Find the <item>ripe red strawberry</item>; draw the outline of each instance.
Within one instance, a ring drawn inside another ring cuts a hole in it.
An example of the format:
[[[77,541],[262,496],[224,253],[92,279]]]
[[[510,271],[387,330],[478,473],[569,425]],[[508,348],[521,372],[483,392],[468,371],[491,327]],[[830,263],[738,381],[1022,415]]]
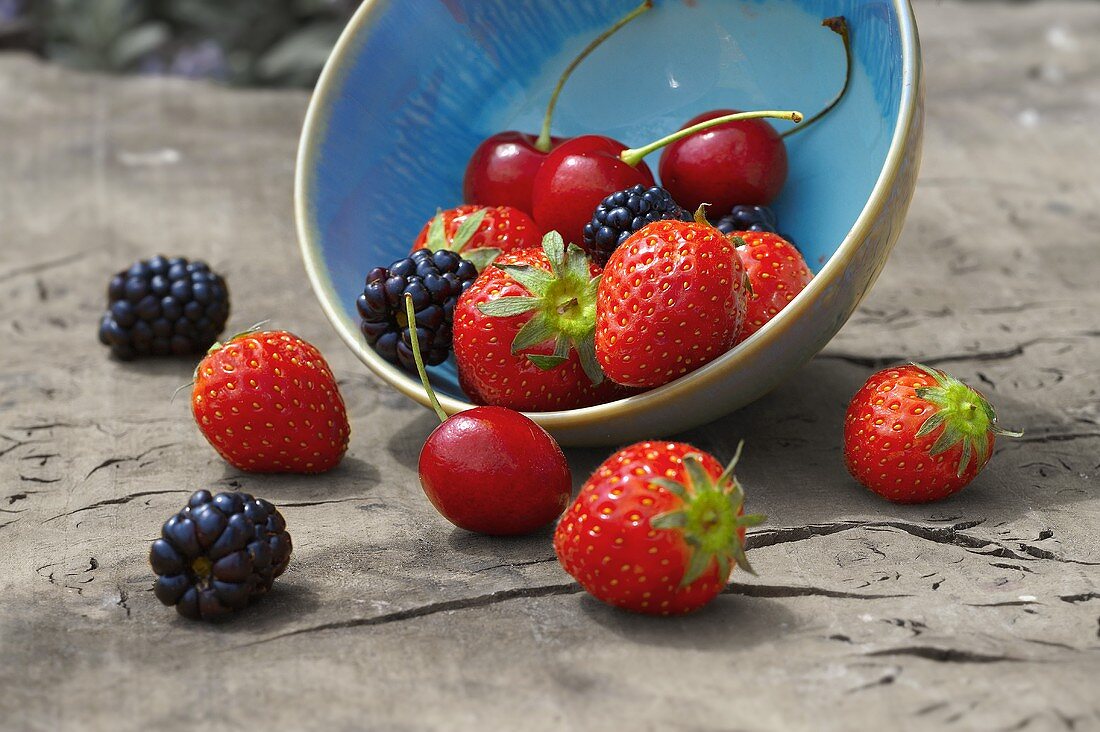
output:
[[[475,205],[463,205],[439,213],[423,227],[414,243],[412,251],[423,248],[428,248],[433,251],[445,249],[459,253],[481,271],[501,253],[521,249],[538,248],[541,237],[538,227],[528,214],[509,206],[486,207]]]
[[[559,522],[554,538],[554,549],[564,569],[590,593],[602,601],[632,611],[658,615],[681,614],[701,608],[719,594],[727,584],[734,563],[753,573],[744,553],[745,527],[761,523],[764,517],[743,515],[744,490],[733,474],[738,456],[724,469],[715,458],[684,443],[644,442],[619,450],[598,467]]]
[[[732,242],[697,213],[693,223],[670,220],[654,222],[634,233],[615,250],[606,265],[597,298],[596,357],[606,376],[625,386],[656,387],[673,380],[722,355],[733,346],[745,317],[747,292],[744,268]]]
[[[238,334],[223,344],[215,344],[196,369],[192,400],[192,413],[201,432],[220,455],[233,466],[243,471],[313,473],[324,472],[339,463],[348,446],[349,426],[342,397],[326,361],[314,346],[286,331],[263,331]]]
[[[996,435],[1018,437],[1021,433],[1004,430],[997,426],[994,409],[980,393],[941,371],[917,363],[883,370],[873,375],[855,395],[848,408],[844,431],[844,444],[846,464],[852,476],[875,493],[897,503],[918,503],[938,500],[953,494],[971,482],[987,463],[992,454]]]
[[[736,342],[742,342],[762,327],[790,302],[811,280],[813,275],[799,251],[794,246],[777,234],[768,232],[740,231],[730,235],[737,246],[737,250],[750,282],[751,286],[745,320]]]
[[[459,299],[454,314],[453,341],[460,382],[467,394],[476,402],[525,411],[552,411],[588,406],[609,400],[617,394],[617,387],[603,379],[594,358],[595,296],[601,270],[589,261],[582,250],[571,244],[567,251],[560,235],[553,231],[543,238],[543,249],[529,249],[503,254],[475,280]]]

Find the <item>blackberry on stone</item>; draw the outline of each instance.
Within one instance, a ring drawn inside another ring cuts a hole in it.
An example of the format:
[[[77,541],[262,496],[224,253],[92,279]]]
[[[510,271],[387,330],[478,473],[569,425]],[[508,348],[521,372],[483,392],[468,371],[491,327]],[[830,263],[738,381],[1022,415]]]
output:
[[[601,265],[605,263],[615,249],[633,233],[652,222],[671,219],[689,222],[693,220],[692,215],[677,204],[666,190],[657,186],[649,187],[639,184],[607,196],[596,208],[591,221],[584,227],[584,241],[586,250]]]
[[[459,297],[477,277],[477,271],[473,264],[452,251],[420,249],[386,267],[376,267],[368,273],[363,293],[357,299],[357,308],[361,318],[361,330],[370,346],[385,359],[411,372],[416,371],[404,302],[405,293],[412,294],[416,317],[417,334],[424,361],[430,365],[438,365],[446,360],[452,348],[454,307]]]
[[[108,306],[100,321],[99,340],[119,359],[128,360],[141,357],[205,353],[224,329],[230,307],[228,291],[225,281],[202,261],[191,261],[181,257],[167,258],[160,255],[134,263],[130,268],[114,275],[108,286]]]
[[[155,596],[165,605],[174,605],[180,614],[191,619],[209,620],[241,609],[270,590],[274,581],[287,567],[293,546],[283,517],[273,505],[266,501],[241,492],[212,493],[201,489],[191,496],[186,506],[163,525],[161,537],[152,544],[149,561],[158,578],[154,587]]]

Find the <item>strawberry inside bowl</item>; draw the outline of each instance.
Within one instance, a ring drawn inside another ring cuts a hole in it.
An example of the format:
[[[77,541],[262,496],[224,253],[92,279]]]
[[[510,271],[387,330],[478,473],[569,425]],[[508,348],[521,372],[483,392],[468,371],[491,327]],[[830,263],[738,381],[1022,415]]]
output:
[[[845,60],[835,36],[821,29],[823,18],[844,15],[851,30],[853,61],[850,88],[839,105],[814,125],[786,139],[790,174],[773,206],[785,230],[798,245],[815,277],[775,318],[724,355],[663,386],[598,406],[529,414],[564,444],[615,444],[668,435],[712,420],[759,398],[819,351],[836,334],[874,282],[900,231],[915,184],[920,157],[923,95],[916,28],[908,0],[664,1],[609,39],[576,71],[558,100],[554,135],[602,134],[636,145],[661,137],[704,110],[719,108],[817,110],[828,103],[845,77]],[[406,256],[423,225],[438,211],[462,204],[465,163],[483,139],[502,130],[537,130],[559,73],[591,38],[634,5],[634,0],[574,0],[554,4],[485,0],[406,0],[400,3],[367,0],[353,18],[327,64],[310,106],[300,146],[296,185],[296,220],[306,268],[322,307],[344,341],[375,375],[421,404],[429,404],[418,378],[385,361],[365,343],[355,305],[369,270]],[[453,359],[430,369],[444,409],[453,413],[473,406],[460,387]],[[776,130],[788,129],[790,122],[773,121]],[[659,152],[646,159],[655,171]]]

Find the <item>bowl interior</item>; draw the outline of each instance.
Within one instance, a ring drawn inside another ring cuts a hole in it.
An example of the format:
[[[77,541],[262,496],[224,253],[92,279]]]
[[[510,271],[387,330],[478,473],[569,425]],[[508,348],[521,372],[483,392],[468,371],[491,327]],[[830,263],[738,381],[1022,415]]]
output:
[[[367,349],[358,331],[354,304],[368,270],[406,255],[417,232],[436,210],[460,204],[462,177],[469,154],[486,136],[508,128],[537,133],[548,96],[561,70],[592,37],[636,4],[635,0],[572,0],[550,4],[493,0],[366,0],[334,55],[314,99],[312,133],[304,141],[300,186],[304,215],[301,225],[327,309],[346,339]],[[553,131],[561,136],[597,132],[637,146],[668,133],[701,111],[720,107],[794,109],[812,115],[832,98],[843,82],[844,62],[840,38],[821,26],[822,18],[844,14],[852,30],[855,61],[851,86],[843,103],[816,125],[787,139],[791,174],[775,206],[782,230],[796,240],[812,269],[819,270],[834,253],[864,207],[883,166],[899,113],[903,55],[895,0],[658,0],[656,7],[610,39],[578,69],[560,97]],[[452,361],[432,369],[433,382],[440,392],[463,400]],[[658,153],[646,160],[656,174]]]

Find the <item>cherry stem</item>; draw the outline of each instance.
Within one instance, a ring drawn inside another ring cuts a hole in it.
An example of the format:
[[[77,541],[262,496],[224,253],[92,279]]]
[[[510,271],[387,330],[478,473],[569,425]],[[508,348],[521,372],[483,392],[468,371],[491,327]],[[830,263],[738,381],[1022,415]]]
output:
[[[823,20],[821,24],[841,36],[845,52],[846,66],[844,83],[838,94],[821,110],[810,118],[801,126],[787,130],[779,135],[782,139],[798,131],[806,128],[822,118],[837,106],[846,93],[850,85],[852,75],[853,55],[851,44],[850,33],[846,20],[842,15]]]
[[[803,115],[797,111],[762,110],[762,111],[741,112],[714,118],[680,130],[647,145],[642,147],[623,150],[619,156],[622,161],[632,166],[636,166],[649,154],[667,145],[706,129],[725,123],[752,119],[767,118],[788,120],[797,123],[803,119]]]
[[[551,151],[551,122],[558,98],[567,80],[580,63],[607,39],[633,20],[647,11],[652,7],[652,0],[646,0],[594,39],[565,69],[559,79],[549,101],[544,118],[540,134],[533,146],[538,150],[545,153]]]
[[[449,417],[442,407],[430,383],[422,357],[416,330],[415,311],[412,294],[406,293],[404,297],[407,321],[415,364],[419,375],[433,409],[441,422],[445,422]]]

